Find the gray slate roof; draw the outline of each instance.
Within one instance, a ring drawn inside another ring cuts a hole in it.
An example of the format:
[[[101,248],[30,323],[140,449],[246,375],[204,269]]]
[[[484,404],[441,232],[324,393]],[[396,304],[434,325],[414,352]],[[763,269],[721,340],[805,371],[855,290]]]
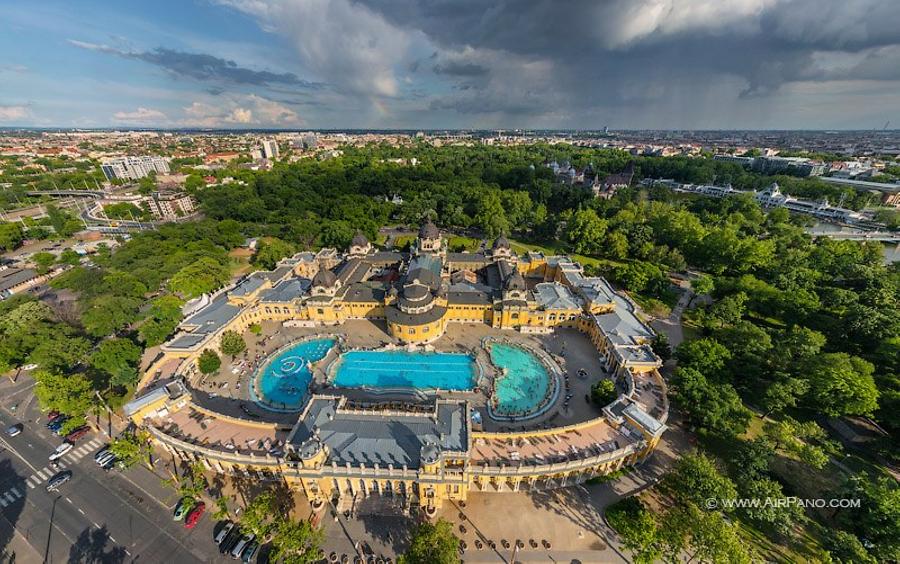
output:
[[[580,305],[575,296],[568,287],[558,283],[539,283],[534,288],[534,296],[540,307],[546,310],[563,310],[580,309]]]
[[[468,450],[467,410],[464,402],[438,402],[435,414],[415,414],[386,416],[373,412],[365,413],[337,410],[339,399],[330,397],[314,397],[289,437],[291,445],[297,448],[317,433],[319,439],[329,448],[328,463],[373,466],[378,463],[382,468],[391,463],[396,469],[405,465],[411,469],[420,468],[422,449],[426,444],[435,444],[445,451],[464,452]]]

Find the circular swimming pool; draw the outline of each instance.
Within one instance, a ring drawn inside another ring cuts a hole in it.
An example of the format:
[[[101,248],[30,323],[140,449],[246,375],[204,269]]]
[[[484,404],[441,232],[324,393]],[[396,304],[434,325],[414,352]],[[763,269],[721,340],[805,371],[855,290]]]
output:
[[[308,387],[312,377],[311,364],[323,359],[336,342],[332,337],[305,341],[291,345],[279,352],[269,360],[255,376],[255,385],[251,388],[258,403],[264,407],[279,409],[293,410],[301,408],[306,398]]]
[[[495,378],[493,398],[494,402],[493,410],[497,415],[510,417],[532,415],[546,403],[551,393],[551,377],[544,365],[533,353],[522,347],[500,343],[494,343],[490,345],[490,359],[501,373]]]

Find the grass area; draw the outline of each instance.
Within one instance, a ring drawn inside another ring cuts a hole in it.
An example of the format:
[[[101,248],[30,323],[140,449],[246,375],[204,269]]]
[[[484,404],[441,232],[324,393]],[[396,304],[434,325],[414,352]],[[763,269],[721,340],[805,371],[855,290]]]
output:
[[[558,242],[549,242],[545,241],[540,244],[534,243],[528,243],[511,239],[510,242],[511,249],[517,253],[522,254],[532,251],[538,251],[548,255],[566,255],[578,262],[583,266],[591,266],[602,269],[625,264],[624,262],[602,258],[598,258],[567,252],[564,246]]]
[[[238,277],[250,272],[253,268],[249,261],[253,253],[248,249],[238,248],[229,252],[230,264],[230,269],[232,277]]]
[[[460,252],[464,251],[473,252],[478,250],[480,246],[480,240],[473,238],[461,236],[451,236],[448,241],[448,249],[454,252]]]
[[[375,246],[383,247],[387,239],[387,235],[380,233],[379,232],[374,242]]]
[[[397,237],[393,240],[393,248],[396,250],[400,250],[404,248],[408,244],[413,244],[416,238],[416,235],[405,235]]]

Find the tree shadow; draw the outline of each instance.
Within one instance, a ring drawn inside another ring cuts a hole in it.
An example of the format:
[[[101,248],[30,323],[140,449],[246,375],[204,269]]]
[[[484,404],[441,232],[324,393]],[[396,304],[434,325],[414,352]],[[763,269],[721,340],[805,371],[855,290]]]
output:
[[[0,496],[3,496],[6,506],[2,508],[2,515],[0,515],[0,562],[13,562],[17,559],[15,552],[11,552],[9,545],[15,535],[15,528],[24,507],[29,490],[25,482],[25,477],[17,473],[8,459],[3,459],[0,463]],[[12,497],[13,501],[8,500]]]
[[[402,499],[374,494],[359,503],[355,512],[355,520],[361,523],[368,537],[375,541],[390,547],[396,553],[402,553],[410,543],[410,531],[414,528],[416,520],[402,512]],[[363,551],[369,554],[374,554],[379,552],[376,547],[365,546]]]
[[[123,563],[126,559],[127,555],[124,547],[111,545],[108,531],[105,526],[99,529],[86,528],[79,535],[70,549],[68,564],[93,564],[97,563],[108,564]]]

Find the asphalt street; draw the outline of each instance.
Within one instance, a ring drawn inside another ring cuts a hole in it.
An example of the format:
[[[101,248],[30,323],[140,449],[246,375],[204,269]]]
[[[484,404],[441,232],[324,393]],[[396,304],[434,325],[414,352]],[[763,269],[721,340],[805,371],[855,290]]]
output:
[[[207,513],[194,530],[185,530],[183,523],[172,521],[172,508],[177,501],[175,493],[161,483],[160,476],[144,468],[105,472],[96,465],[92,456],[109,438],[95,432],[79,440],[73,449],[62,457],[59,470],[50,466],[48,456],[62,441],[44,427],[45,418],[35,409],[28,390],[10,391],[10,387],[4,386],[0,411],[0,560],[15,558],[14,562],[162,562],[176,564],[220,561],[220,557],[212,541],[213,522]],[[72,470],[72,479],[53,493],[46,490],[47,478],[61,469]],[[24,423],[24,431],[16,437],[9,437],[4,430],[14,423]]]

